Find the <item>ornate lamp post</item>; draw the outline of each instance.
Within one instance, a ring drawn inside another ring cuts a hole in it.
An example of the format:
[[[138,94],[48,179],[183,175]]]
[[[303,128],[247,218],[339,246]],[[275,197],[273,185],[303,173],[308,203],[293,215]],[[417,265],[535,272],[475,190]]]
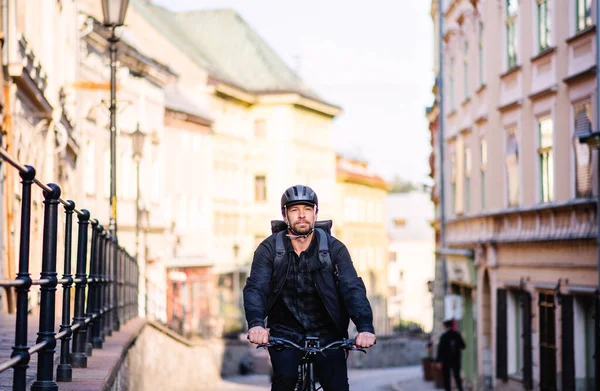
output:
[[[109,227],[112,237],[116,238],[117,230],[117,208],[116,185],[116,82],[117,60],[117,45],[119,38],[115,33],[116,28],[123,25],[129,3],[129,0],[102,0],[102,6],[104,19],[103,22],[104,26],[110,28],[112,33],[109,39],[110,49],[110,65],[111,69],[110,80],[110,157],[111,164],[110,187],[110,205],[111,213],[109,223]]]
[[[139,240],[141,216],[140,203],[140,164],[143,156],[144,142],[146,137],[145,133],[141,131],[138,123],[135,131],[131,134],[132,142],[132,157],[136,164],[136,215],[135,238],[135,245],[136,257],[139,263]],[[148,298],[147,281],[147,265],[145,261],[144,268],[144,286],[145,290],[144,309],[147,315]],[[147,260],[145,256],[143,260]]]
[[[131,134],[132,142],[132,157],[136,164],[136,230],[135,234],[136,238],[136,258],[140,259],[139,258],[139,242],[140,220],[140,165],[143,155],[144,143],[146,134],[140,130],[138,123],[135,131]]]

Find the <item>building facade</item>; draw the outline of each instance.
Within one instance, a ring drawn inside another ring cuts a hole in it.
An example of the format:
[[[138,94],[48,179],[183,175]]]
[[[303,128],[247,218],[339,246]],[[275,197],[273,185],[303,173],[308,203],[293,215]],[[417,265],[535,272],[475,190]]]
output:
[[[387,207],[386,201],[389,189],[389,184],[371,170],[366,162],[337,156],[337,163],[336,196],[332,234],[343,242],[347,246],[358,274],[363,280],[373,312],[375,332],[379,335],[384,335],[391,332],[387,314],[389,293],[388,288],[388,250],[389,240],[386,223]],[[327,219],[320,214],[318,219]]]
[[[386,225],[390,240],[389,249],[388,282],[390,289],[390,296],[388,300],[388,315],[391,327],[398,325],[400,321],[416,323],[422,327],[425,332],[431,332],[433,325],[433,317],[432,296],[429,283],[434,279],[435,253],[434,230],[431,224],[433,217],[433,206],[428,193],[416,190],[404,193],[391,193],[387,198],[387,218]]]
[[[167,184],[164,191],[171,220],[166,226],[171,237],[168,251],[155,261],[164,271],[164,277],[156,281],[163,293],[175,283],[182,287],[181,278],[191,273],[183,268],[209,267],[218,289],[241,292],[256,245],[270,234],[270,220],[281,219],[279,202],[282,191],[295,183],[305,183],[317,190],[321,203],[321,218],[332,218],[336,172],[331,132],[333,119],[341,112],[340,108],[324,101],[303,82],[238,14],[231,10],[201,11],[176,13],[145,1],[137,0],[131,2],[127,17],[128,42],[142,52],[177,73],[177,95],[187,97],[186,120],[177,117],[183,112],[169,108],[174,102],[167,89],[165,120],[170,124],[165,127],[169,139],[165,153],[177,157],[161,168]],[[238,327],[243,328],[240,294],[226,295],[219,313],[238,320]],[[192,116],[210,119],[210,131],[193,131],[189,120]],[[102,14],[98,2],[85,0],[93,16]],[[189,114],[190,105],[193,111],[203,111],[203,115]],[[214,39],[226,34],[227,40]]]
[[[3,55],[2,108],[2,144],[19,162],[36,167],[36,178],[45,183],[52,182],[60,184],[63,197],[76,199],[78,195],[76,185],[76,161],[80,151],[74,121],[77,105],[73,92],[73,83],[77,75],[78,33],[77,4],[73,2],[45,2],[8,0],[2,10]],[[2,177],[3,194],[0,223],[2,251],[0,266],[2,278],[15,278],[17,271],[20,224],[21,190],[19,172],[8,164],[2,164]],[[32,189],[30,271],[33,277],[41,273],[41,259],[43,220],[43,197],[40,189]],[[3,310],[14,310],[15,301],[11,291],[0,290]],[[39,303],[36,293],[40,287],[34,286],[29,305],[30,309],[35,309]],[[64,238],[64,231],[59,229],[58,241]],[[59,223],[63,222],[64,213],[59,213]],[[62,260],[62,248],[57,255]]]
[[[597,281],[596,244],[596,154],[578,140],[579,130],[597,129],[595,78],[595,2],[582,0],[501,1],[497,2],[452,0],[443,2],[444,25],[443,29],[444,139],[438,137],[437,101],[428,114],[437,153],[442,142],[445,149],[444,161],[439,164],[445,175],[444,208],[446,212],[445,238],[447,267],[448,292],[438,290],[444,276],[436,275],[437,293],[458,295],[462,311],[459,328],[467,337],[463,374],[467,381],[483,389],[592,389],[595,374],[593,368],[593,304]],[[433,1],[432,16],[437,29],[437,4]],[[436,169],[435,178],[439,197],[439,173]],[[437,329],[443,317],[436,315]]]

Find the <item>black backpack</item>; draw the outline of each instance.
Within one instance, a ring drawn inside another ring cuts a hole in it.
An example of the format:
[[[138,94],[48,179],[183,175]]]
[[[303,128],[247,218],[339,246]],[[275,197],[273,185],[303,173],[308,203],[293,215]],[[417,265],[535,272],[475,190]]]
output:
[[[326,264],[334,273],[334,279],[337,285],[338,279],[338,271],[337,264],[333,265],[330,255],[328,239],[327,234],[331,235],[331,228],[333,224],[332,220],[325,220],[321,221],[316,221],[314,230],[319,236],[319,257],[321,262]],[[271,230],[273,234],[277,233],[276,240],[276,253],[274,261],[274,270],[281,263],[285,255],[285,248],[283,239],[288,227],[284,221],[280,220],[271,220]]]

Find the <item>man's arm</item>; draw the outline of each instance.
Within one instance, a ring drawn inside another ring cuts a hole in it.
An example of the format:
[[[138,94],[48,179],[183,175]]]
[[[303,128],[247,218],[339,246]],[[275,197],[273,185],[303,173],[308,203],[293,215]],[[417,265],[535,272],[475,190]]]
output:
[[[353,322],[356,326],[359,333],[364,332],[374,333],[372,310],[366,294],[366,289],[362,280],[357,274],[352,262],[351,257],[345,245],[338,241],[336,244],[337,250],[332,255],[336,257],[339,276],[339,290],[349,315]]]
[[[266,316],[266,305],[272,271],[272,261],[269,256],[270,252],[264,243],[259,246],[255,252],[251,267],[251,271],[243,290],[244,306],[246,318],[249,329],[258,326],[265,327],[264,320]]]

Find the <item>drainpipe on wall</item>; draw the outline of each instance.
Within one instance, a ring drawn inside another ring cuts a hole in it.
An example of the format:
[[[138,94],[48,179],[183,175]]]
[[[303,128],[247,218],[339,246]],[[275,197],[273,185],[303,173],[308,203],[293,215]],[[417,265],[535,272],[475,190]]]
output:
[[[445,167],[444,150],[444,99],[443,54],[443,21],[444,16],[443,9],[443,0],[438,0],[438,57],[439,62],[438,75],[438,94],[439,98],[438,105],[439,109],[438,122],[438,138],[440,161],[440,249],[446,249],[445,238],[445,226],[446,222],[445,215],[445,182],[444,171]],[[442,252],[440,256],[442,264],[443,300],[445,304],[445,297],[448,291],[446,256]],[[445,320],[445,305],[442,313]]]
[[[598,250],[598,286],[596,292],[596,349],[594,356],[596,360],[596,390],[600,390],[600,146],[597,146],[596,153],[596,164],[597,162],[596,173],[597,178],[596,181],[597,190],[596,199],[596,206],[597,210],[596,217],[596,222],[598,225],[597,231],[598,238],[597,242]],[[600,20],[600,3],[596,2],[596,76],[596,128],[599,129],[600,121],[600,38],[600,31],[598,31],[598,23]]]

